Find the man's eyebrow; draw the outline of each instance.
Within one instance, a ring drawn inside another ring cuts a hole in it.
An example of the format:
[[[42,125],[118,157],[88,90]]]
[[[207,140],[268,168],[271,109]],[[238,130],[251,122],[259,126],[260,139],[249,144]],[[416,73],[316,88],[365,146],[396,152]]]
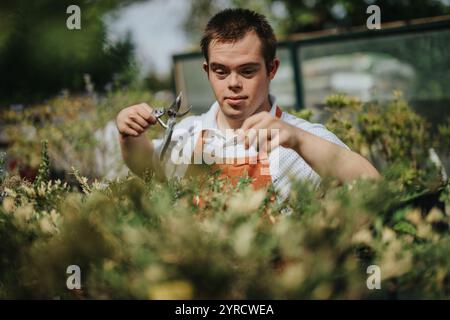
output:
[[[238,67],[238,68],[253,67],[260,67],[261,64],[256,62],[249,62],[251,63],[246,63],[239,66]],[[210,65],[211,68],[228,68],[228,67],[222,64],[214,62],[211,62]]]
[[[224,68],[228,68],[224,65],[219,63],[213,62],[211,62],[210,65],[210,67],[213,67],[211,68],[215,67]]]
[[[247,63],[239,66],[238,68],[253,67],[260,67],[261,64],[259,63],[254,62],[252,63]]]

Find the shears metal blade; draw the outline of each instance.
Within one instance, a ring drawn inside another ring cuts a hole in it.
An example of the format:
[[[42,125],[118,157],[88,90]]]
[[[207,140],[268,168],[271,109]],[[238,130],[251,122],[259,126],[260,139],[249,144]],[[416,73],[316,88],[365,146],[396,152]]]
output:
[[[159,157],[162,162],[164,158],[170,143],[172,136],[174,127],[176,124],[176,119],[185,116],[192,109],[192,105],[185,111],[180,113],[179,111],[181,104],[182,92],[180,92],[176,99],[175,99],[167,109],[161,108],[154,109],[153,114],[162,127],[166,129],[164,135],[162,148]],[[165,115],[167,115],[167,119],[166,123],[160,118]]]

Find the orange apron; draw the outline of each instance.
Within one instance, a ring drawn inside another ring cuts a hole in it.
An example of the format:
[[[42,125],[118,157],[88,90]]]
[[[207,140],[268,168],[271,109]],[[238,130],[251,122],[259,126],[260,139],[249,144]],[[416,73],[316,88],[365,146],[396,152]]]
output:
[[[214,172],[220,171],[219,176],[220,179],[229,179],[233,186],[236,186],[240,179],[247,175],[251,180],[251,184],[255,190],[267,187],[272,181],[269,168],[269,160],[267,156],[263,158],[258,155],[256,158],[247,157],[243,158],[235,158],[232,163],[227,163],[230,161],[226,161],[222,164],[212,164],[210,169]],[[201,155],[203,150],[205,129],[203,130],[198,139],[194,150],[194,154]],[[282,114],[281,110],[277,105],[276,110],[276,117],[280,118]],[[194,199],[194,203],[199,206],[201,206],[201,199]],[[188,169],[187,175],[191,174],[192,165],[190,165]]]

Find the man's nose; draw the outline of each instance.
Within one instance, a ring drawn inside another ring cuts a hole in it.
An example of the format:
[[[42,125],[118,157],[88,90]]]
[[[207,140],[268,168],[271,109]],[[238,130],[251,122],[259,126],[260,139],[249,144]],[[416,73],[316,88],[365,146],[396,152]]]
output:
[[[238,74],[233,72],[232,72],[229,77],[229,81],[228,86],[230,90],[242,89],[242,83],[240,78]]]

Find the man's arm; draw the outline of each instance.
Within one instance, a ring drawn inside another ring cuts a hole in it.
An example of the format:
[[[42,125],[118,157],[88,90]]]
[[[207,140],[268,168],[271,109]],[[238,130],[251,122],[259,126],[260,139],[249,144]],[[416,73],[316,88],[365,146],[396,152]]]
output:
[[[154,147],[152,142],[147,139],[143,134],[137,137],[131,136],[124,136],[120,135],[120,144],[122,156],[125,163],[133,173],[137,175],[142,176],[146,170],[154,171],[152,160],[154,151]]]
[[[135,105],[122,109],[117,116],[116,123],[120,136],[119,141],[122,154],[124,161],[131,171],[137,175],[142,176],[146,170],[157,173],[160,171],[153,167],[154,165],[152,160],[155,149],[153,143],[146,137],[144,133],[150,126],[154,125],[157,121],[152,113],[153,109],[145,103],[140,103],[142,104]]]
[[[333,143],[308,132],[299,128],[293,127],[295,134],[295,138],[296,142],[293,148],[320,176],[333,176],[342,182],[359,178],[370,178],[377,179],[381,177],[378,172],[369,161],[357,153],[346,149]]]
[[[370,162],[360,155],[294,126],[274,117],[267,112],[260,112],[248,118],[242,126],[241,139],[245,139],[247,148],[258,140],[258,148],[260,152],[266,152],[280,145],[284,147],[293,149],[321,176],[331,176],[336,178],[342,182],[359,178],[370,178],[377,179],[381,177],[378,172],[370,163]],[[273,133],[266,136],[257,136],[256,132],[260,129],[268,129],[268,133]]]

